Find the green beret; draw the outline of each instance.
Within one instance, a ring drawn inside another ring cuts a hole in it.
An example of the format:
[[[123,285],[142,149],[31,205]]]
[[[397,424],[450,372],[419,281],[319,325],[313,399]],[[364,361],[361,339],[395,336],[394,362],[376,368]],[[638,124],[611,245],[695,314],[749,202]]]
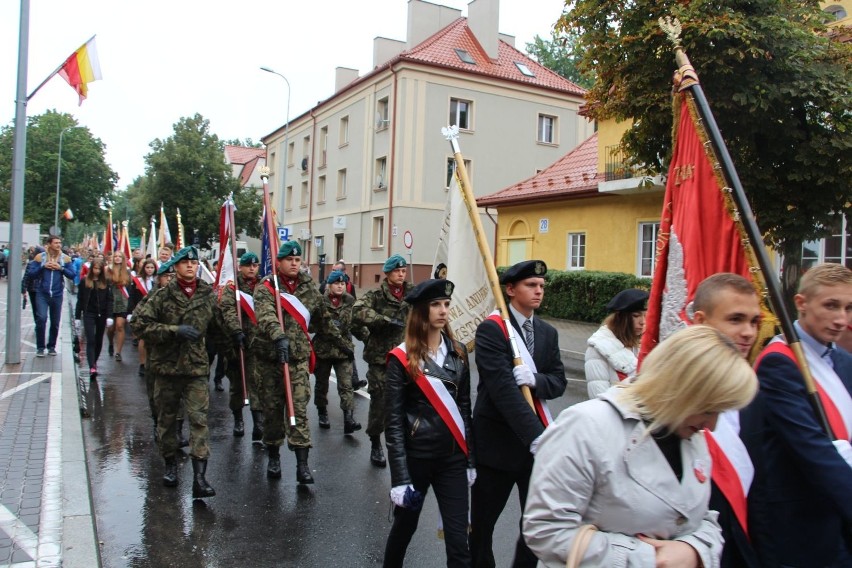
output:
[[[289,256],[302,256],[302,249],[297,241],[292,240],[283,243],[280,247],[277,254],[277,259],[282,259]]]
[[[388,273],[398,268],[407,266],[406,260],[402,256],[398,254],[394,254],[386,260],[383,266],[383,272]]]
[[[199,254],[196,248],[192,246],[188,246],[179,250],[170,261],[176,264],[182,260],[199,260]]]
[[[255,264],[259,264],[259,260],[256,254],[252,252],[246,252],[240,257],[239,261],[239,265],[243,266]]]
[[[547,266],[542,260],[529,260],[523,261],[512,266],[504,272],[501,278],[501,284],[508,284],[534,277],[544,277],[547,271]]]
[[[174,274],[175,270],[174,265],[171,260],[166,262],[165,262],[158,268],[157,272],[157,276]]]
[[[346,282],[346,276],[343,271],[335,270],[330,273],[326,280],[326,284],[331,284],[337,282]]]

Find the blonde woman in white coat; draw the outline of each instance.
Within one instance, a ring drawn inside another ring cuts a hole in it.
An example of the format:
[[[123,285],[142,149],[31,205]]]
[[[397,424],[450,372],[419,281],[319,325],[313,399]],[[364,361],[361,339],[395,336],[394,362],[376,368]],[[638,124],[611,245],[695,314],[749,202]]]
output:
[[[587,341],[588,347],[585,356],[585,373],[589,398],[595,398],[614,385],[635,374],[637,366],[637,355],[645,325],[646,303],[649,295],[647,291],[636,289],[629,289],[619,292],[607,305],[607,309],[611,312],[600,327]]]
[[[725,410],[743,408],[755,395],[758,385],[753,371],[731,341],[708,326],[696,325],[678,332],[658,346],[646,359],[634,382],[613,387],[601,396],[566,409],[544,433],[537,451],[523,518],[523,533],[527,544],[540,560],[539,567],[564,567],[576,531],[587,523],[597,527],[580,566],[631,567],[652,568],[663,566],[718,568],[722,549],[722,538],[715,511],[708,511],[711,465],[703,430],[714,428],[718,415]]]

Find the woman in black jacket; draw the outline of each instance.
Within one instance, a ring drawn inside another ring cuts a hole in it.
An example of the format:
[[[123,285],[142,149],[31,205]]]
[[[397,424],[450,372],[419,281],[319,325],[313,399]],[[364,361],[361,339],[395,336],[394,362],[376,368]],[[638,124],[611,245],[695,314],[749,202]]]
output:
[[[86,336],[86,352],[91,378],[96,378],[97,372],[97,361],[101,352],[107,317],[111,314],[113,302],[112,291],[106,276],[103,260],[95,259],[78,289],[78,298],[75,313],[75,319],[82,319]]]
[[[402,566],[407,547],[416,529],[423,500],[430,486],[434,488],[443,525],[448,567],[470,567],[471,560],[468,544],[468,489],[475,480],[471,427],[470,379],[467,353],[463,345],[454,340],[448,324],[450,299],[454,286],[449,280],[436,279],[422,282],[404,298],[412,306],[406,325],[405,342],[388,353],[385,398],[385,431],[392,482],[391,499],[394,505],[394,521],[386,545],[384,567]]]

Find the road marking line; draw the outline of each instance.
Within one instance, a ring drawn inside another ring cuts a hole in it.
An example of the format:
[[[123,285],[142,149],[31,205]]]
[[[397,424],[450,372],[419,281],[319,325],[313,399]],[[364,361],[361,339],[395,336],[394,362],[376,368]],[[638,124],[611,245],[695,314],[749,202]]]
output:
[[[57,373],[47,373],[20,385],[19,385],[0,394],[0,400],[2,400],[17,393],[45,380],[56,374]]]
[[[47,434],[47,441],[40,513],[38,552],[36,559],[39,568],[56,567],[61,566],[62,538],[62,458],[61,454],[62,444],[62,386],[61,373],[53,372],[50,386],[50,401]]]
[[[6,507],[0,504],[0,528],[9,535],[15,546],[23,551],[32,558],[36,558],[38,542],[38,537]]]

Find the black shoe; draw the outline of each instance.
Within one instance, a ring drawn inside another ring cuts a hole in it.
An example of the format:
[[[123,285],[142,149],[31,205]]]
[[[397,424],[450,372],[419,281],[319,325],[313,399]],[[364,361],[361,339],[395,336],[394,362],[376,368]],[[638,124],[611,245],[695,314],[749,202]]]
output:
[[[272,479],[280,479],[282,475],[280,461],[280,448],[277,446],[269,446],[269,451],[267,467],[267,478]]]
[[[177,470],[176,461],[174,457],[165,458],[166,469],[162,479],[164,486],[169,487],[176,487],[178,483],[177,474]]]
[[[207,460],[196,459],[192,459],[193,470],[194,474],[192,492],[193,498],[203,498],[215,496],[216,494],[215,490],[210,486],[205,477],[207,465]]]
[[[309,448],[296,448],[295,452],[297,460],[297,467],[296,476],[298,484],[314,484],[314,479],[310,471],[308,464],[308,460]]]
[[[353,414],[353,410],[345,410],[344,413],[344,434],[351,434],[358,430],[360,430],[362,426],[359,422],[355,421]]]
[[[236,437],[243,437],[245,433],[244,422],[242,416],[242,411],[241,409],[233,412],[234,417],[233,436]]]
[[[183,432],[183,426],[184,420],[176,420],[176,436],[178,443],[178,447],[181,448],[187,447],[189,445],[189,441],[184,437]]]
[[[132,343],[134,347],[138,347],[139,343],[139,341],[138,339],[134,339],[133,338]]]
[[[145,375],[145,366],[144,364],[140,364],[139,366],[138,375],[144,377]]]
[[[370,460],[372,464],[378,467],[384,468],[387,464],[384,453],[381,446],[380,438],[377,436],[375,437],[371,437],[371,447]]]
[[[319,424],[320,428],[325,429],[330,429],[330,424],[328,416],[327,409],[323,408],[318,408],[319,418]]]
[[[361,388],[369,386],[367,380],[363,379],[358,379],[357,381],[353,381],[353,390],[358,390]]]
[[[253,423],[252,438],[252,443],[257,443],[262,444],[263,434],[263,416],[261,411],[252,410],[251,413]]]
[[[214,378],[214,386],[215,390],[219,392],[223,392],[224,388],[222,384],[222,379],[220,378]]]
[[[112,342],[110,342],[108,348],[108,353],[111,358],[114,354],[114,347]]]

